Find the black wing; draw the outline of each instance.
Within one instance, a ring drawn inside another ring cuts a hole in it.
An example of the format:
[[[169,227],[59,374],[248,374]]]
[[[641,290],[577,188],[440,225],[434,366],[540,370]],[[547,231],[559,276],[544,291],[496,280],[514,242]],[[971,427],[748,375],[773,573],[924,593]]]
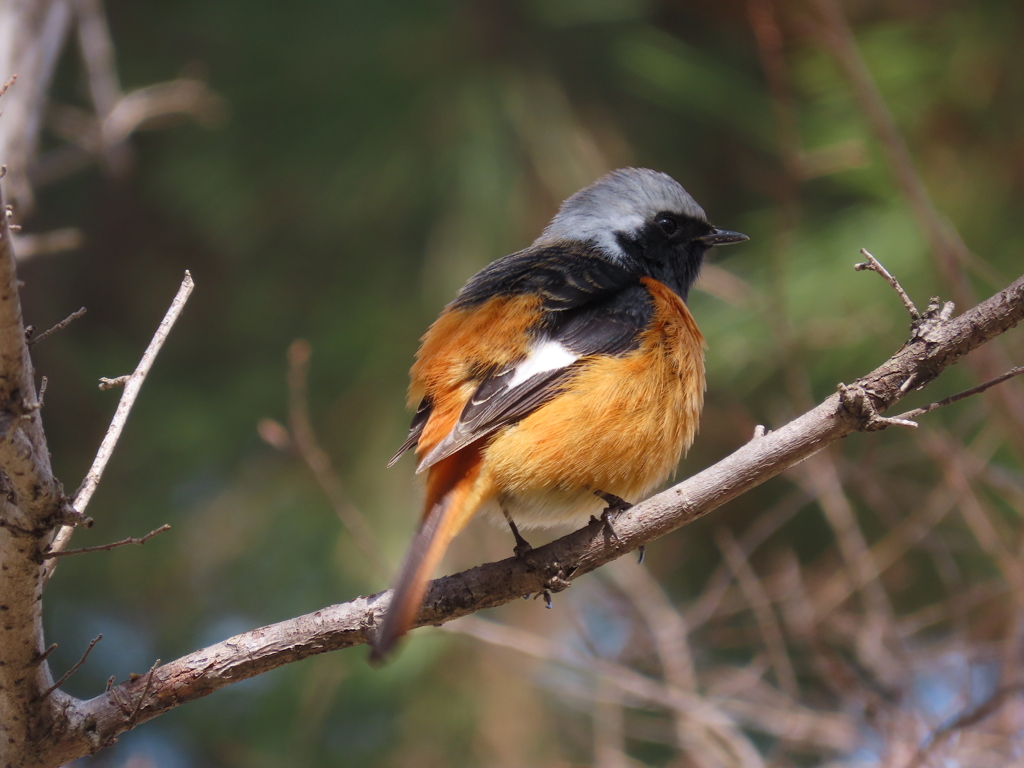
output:
[[[455,427],[421,462],[416,471],[420,472],[470,444],[491,434],[499,428],[519,421],[563,391],[579,368],[595,355],[622,355],[639,346],[639,335],[647,325],[653,312],[650,296],[643,286],[634,285],[604,299],[575,309],[548,314],[536,342],[555,342],[577,359],[567,365],[538,373],[516,384],[518,365],[510,366],[485,377],[465,406]]]
[[[472,277],[449,305],[449,309],[467,309],[496,297],[533,293],[543,296],[543,318],[535,328],[535,342],[555,341],[578,360],[568,365],[543,371],[516,383],[519,363],[485,372],[452,431],[419,463],[419,472],[504,426],[519,421],[558,394],[587,357],[600,354],[621,355],[638,346],[638,334],[647,325],[653,311],[649,294],[638,281],[638,273],[604,259],[590,246],[580,245],[572,248],[533,248],[498,259]],[[425,397],[414,416],[408,438],[388,466],[417,443],[430,414],[431,402]]]
[[[616,292],[628,285],[636,283],[638,275],[625,267],[602,258],[597,250],[584,244],[572,246],[530,248],[496,260],[475,274],[463,287],[448,307],[454,309],[466,308],[483,303],[495,297],[525,294],[538,294],[544,297],[543,309],[550,311],[563,311],[584,305]]]
[[[425,397],[421,401],[412,420],[409,431],[409,434],[406,440],[390,460],[387,466],[389,468],[395,464],[406,451],[416,446],[429,417],[432,407],[432,403],[429,397]]]

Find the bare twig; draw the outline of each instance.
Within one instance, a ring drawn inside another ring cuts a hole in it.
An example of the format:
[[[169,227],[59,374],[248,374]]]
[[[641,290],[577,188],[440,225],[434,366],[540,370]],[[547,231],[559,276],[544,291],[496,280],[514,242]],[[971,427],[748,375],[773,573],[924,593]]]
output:
[[[962,713],[945,725],[933,731],[919,749],[911,761],[904,768],[920,768],[929,760],[929,754],[959,732],[979,723],[996,713],[1009,699],[1024,692],[1024,685],[1016,685],[998,689],[984,701]]]
[[[19,263],[23,262],[32,257],[47,255],[77,249],[82,245],[84,238],[82,231],[75,228],[63,228],[41,233],[22,234],[15,237],[14,241]]]
[[[87,74],[90,94],[96,113],[101,119],[107,116],[121,97],[121,90],[116,67],[113,44],[102,3],[98,0],[76,0],[75,7],[78,22],[77,28],[80,50]]]
[[[768,596],[739,544],[727,529],[721,528],[715,535],[720,550],[733,573],[751,608],[762,635],[779,687],[791,698],[795,700],[799,695],[799,688],[782,630]]]
[[[698,689],[697,677],[688,637],[689,631],[682,613],[673,606],[657,580],[644,567],[620,559],[605,571],[628,598],[639,613],[653,638],[663,677],[669,686],[684,691],[696,693]],[[712,768],[728,763],[728,755],[720,756],[721,747],[715,743],[721,735],[710,732],[696,719],[677,708],[673,713],[676,746],[687,753],[696,768]]]
[[[2,97],[7,91],[15,82],[18,76],[17,74],[13,74],[9,79],[0,86],[0,97]]]
[[[95,637],[90,643],[80,659],[56,682],[49,688],[42,693],[38,699],[42,700],[46,698],[65,683],[86,661],[93,648],[103,638],[102,634]],[[46,653],[46,655],[56,647],[54,644]]]
[[[58,645],[57,643],[52,643],[48,648],[39,654],[35,661],[38,664],[45,662],[52,653],[54,651],[57,649]]]
[[[888,166],[929,246],[935,261],[956,302],[962,306],[973,305],[975,293],[967,272],[968,268],[983,276],[993,285],[1004,281],[970,250],[955,227],[939,212],[914,164],[908,145],[862,55],[839,0],[814,0],[820,22],[814,26],[812,34],[818,37],[823,49],[836,60],[849,82],[856,100],[884,153]],[[1007,433],[1019,453],[1024,453],[1024,401],[1020,386],[998,390],[993,400],[997,419],[1015,424]],[[983,350],[969,365],[976,371],[978,380],[984,380],[1009,366],[1006,354],[997,344]]]
[[[867,258],[868,262],[855,264],[854,268],[859,271],[868,270],[874,271],[887,281],[900,298],[914,322],[921,320],[921,314],[914,303],[896,278],[869,252],[865,249],[860,249],[860,253]]]
[[[139,391],[171,329],[181,313],[194,287],[194,283],[190,272],[186,271],[184,278],[178,291],[135,370],[124,385],[124,391],[113,418],[95,459],[81,486],[76,493],[73,507],[83,513],[97,487],[107,463],[119,438]]]
[[[812,496],[801,489],[784,496],[773,508],[762,513],[744,533],[740,538],[739,545],[747,558],[772,535],[810,502]],[[684,620],[689,627],[698,628],[711,619],[718,609],[732,581],[732,572],[724,561],[716,569],[706,583],[700,597],[684,614]]]
[[[288,350],[289,425],[292,445],[299,456],[311,471],[338,517],[352,535],[356,543],[371,565],[380,575],[387,577],[385,562],[377,545],[372,531],[361,512],[350,502],[339,477],[333,468],[329,457],[319,444],[309,418],[308,401],[308,370],[312,351],[309,343],[302,338],[293,342]]]
[[[938,212],[914,165],[911,153],[901,132],[866,64],[838,0],[815,0],[820,22],[816,32],[822,37],[825,49],[838,63],[851,85],[858,103],[885,154],[887,163],[925,236],[948,283],[956,293],[957,301],[964,305],[971,303],[970,291],[960,267],[969,261],[969,252],[959,235]]]
[[[140,389],[172,327],[180,315],[195,283],[187,270],[178,291],[135,370],[127,382],[113,418],[92,465],[74,497],[73,506],[80,514],[84,511],[96,489],[120,436]],[[62,526],[49,549],[50,557],[65,549],[74,529],[72,526]],[[51,577],[56,564],[56,557],[45,565],[44,581]]]
[[[49,329],[38,336],[27,341],[30,348],[47,338],[51,335],[64,329],[74,321],[80,318],[86,314],[86,308],[82,307]]]
[[[125,386],[131,378],[131,375],[124,375],[112,378],[100,377],[98,388],[103,391]]]
[[[664,677],[670,684],[683,690],[697,691],[697,680],[695,666],[689,642],[689,630],[684,617],[671,603],[658,581],[643,567],[620,560],[606,571],[639,612],[653,638]]]
[[[995,378],[974,387],[938,401],[934,402],[929,405],[911,410],[894,417],[899,420],[905,420],[912,419],[971,396],[982,393],[988,389],[1009,379],[1024,373],[1024,366],[1018,366]]]
[[[161,663],[161,659],[157,659],[150,668],[146,677],[146,681],[143,689],[139,697],[135,707],[128,720],[132,727],[137,722],[140,713],[151,687],[154,674]]]
[[[607,680],[601,679],[598,683],[598,689],[594,704],[594,733],[593,738],[594,768],[628,768],[630,762],[626,754],[625,744],[624,709],[620,694]]]
[[[171,529],[170,524],[165,524],[140,537],[129,537],[119,541],[101,545],[77,548],[76,549],[53,552],[48,552],[43,555],[44,559],[48,559],[71,556],[85,553],[111,550],[122,546],[135,544],[140,545],[144,544],[152,538],[161,533]]]

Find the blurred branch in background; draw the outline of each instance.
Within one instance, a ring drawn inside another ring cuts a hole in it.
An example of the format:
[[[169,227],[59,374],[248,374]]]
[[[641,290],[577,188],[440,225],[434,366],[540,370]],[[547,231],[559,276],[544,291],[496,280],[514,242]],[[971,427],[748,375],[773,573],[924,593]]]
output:
[[[862,113],[883,150],[889,168],[929,245],[932,256],[955,302],[964,307],[973,304],[978,296],[971,284],[969,271],[973,271],[994,286],[1005,281],[990,265],[971,252],[956,228],[936,207],[919,174],[906,142],[861,53],[839,0],[813,0],[820,20],[810,26],[810,33],[819,39],[824,50],[834,57],[848,80]],[[1011,438],[1019,454],[1024,458],[1024,388],[1015,382],[994,393],[995,415],[1017,424]],[[981,379],[991,378],[1011,366],[1008,356],[998,344],[986,348],[971,365]]]
[[[308,375],[312,348],[306,340],[298,339],[288,347],[288,428],[269,418],[261,419],[257,426],[258,433],[267,444],[284,451],[292,451],[307,465],[341,522],[352,536],[365,557],[366,564],[384,579],[389,577],[390,571],[363,514],[352,504],[326,452],[321,448],[310,420],[308,398]]]
[[[116,69],[114,49],[101,0],[3,0],[0,4],[0,72],[18,75],[19,85],[4,99],[4,113],[0,125],[0,155],[9,168],[5,188],[7,199],[22,218],[34,207],[33,187],[53,183],[100,160],[113,172],[124,172],[131,154],[124,141],[138,129],[163,126],[185,116],[209,126],[223,120],[226,105],[203,81],[187,77],[123,93]],[[48,92],[71,32],[77,32],[78,48],[89,86],[91,110],[51,104]],[[39,153],[40,137],[44,126],[68,143]]]

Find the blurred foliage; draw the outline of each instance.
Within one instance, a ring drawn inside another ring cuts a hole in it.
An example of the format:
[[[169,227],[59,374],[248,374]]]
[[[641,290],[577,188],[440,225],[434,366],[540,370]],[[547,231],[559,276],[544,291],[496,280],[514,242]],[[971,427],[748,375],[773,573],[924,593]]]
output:
[[[950,293],[852,91],[801,3],[563,0],[296,4],[236,0],[142,3],[108,0],[107,9],[126,88],[200,72],[229,105],[230,117],[211,130],[188,125],[136,135],[130,173],[113,176],[97,168],[44,188],[26,232],[78,225],[88,244],[75,254],[36,257],[22,266],[27,321],[45,328],[85,304],[87,317],[34,350],[38,372],[48,377],[45,418],[56,472],[71,489],[89,466],[119,393],[96,391],[95,381],[131,371],[188,267],[197,290],[147,382],[91,509],[96,527],[76,534],[73,547],[103,543],[172,523],[173,529],[144,546],[63,560],[47,594],[46,615],[56,671],[70,667],[94,634],[105,637],[66,688],[92,697],[112,674],[119,678],[231,634],[384,588],[413,528],[419,498],[409,463],[383,469],[407,427],[403,388],[418,336],[467,277],[490,260],[529,244],[564,197],[612,167],[653,166],[677,177],[720,225],[748,233],[752,242],[716,253],[719,278],[690,301],[708,341],[709,392],[702,433],[679,474],[694,473],[747,441],[757,423],[774,427],[888,357],[907,336],[905,311],[880,278],[851,270],[862,246],[877,255],[923,306],[929,295]],[[594,764],[596,676],[449,632],[416,631],[395,663],[374,672],[361,648],[315,658],[217,693],[139,728],[86,764],[100,766],[501,766]],[[977,255],[967,277],[979,299],[1018,275],[1024,241],[1018,221],[1024,181],[1024,19],[1018,2],[848,2],[859,44],[936,204]],[[853,436],[830,455],[869,544],[881,540],[935,491],[958,503],[941,459],[967,444],[982,459],[980,501],[1016,553],[1022,507],[1021,428],[988,396],[927,416],[920,431]],[[799,468],[649,548],[646,566],[688,617],[721,574],[721,528],[743,539],[778,521],[750,561],[757,574],[774,574],[794,556],[814,587],[842,569],[837,537],[811,473]],[[930,622],[903,650],[924,649],[922,637],[970,639],[987,649],[1017,635],[1020,599],[999,592],[1000,570],[952,511],[878,581],[902,621],[960,594],[957,609]],[[557,647],[600,655],[657,674],[651,642],[609,577],[596,574],[556,597],[552,612],[533,601],[497,609],[484,618],[544,636]],[[354,544],[302,462],[259,441],[255,426],[263,416],[287,421],[286,349],[299,336],[313,345],[309,411],[350,499],[368,518],[387,560],[373,565]],[[764,670],[764,642],[743,594],[726,579],[725,610],[691,637],[697,668]],[[992,659],[969,648],[911,681],[935,727],[970,703],[959,687],[965,665],[992,682]],[[697,765],[676,749],[666,713],[641,705],[624,714],[625,745],[633,765]],[[856,596],[826,621],[839,668],[886,680],[866,659]],[[508,533],[478,524],[462,537],[445,567],[454,569],[510,554]],[[770,88],[750,20],[766,9],[781,29],[785,93]],[[841,694],[814,669],[812,648],[790,646],[805,705],[843,710]],[[832,750],[834,759],[874,762],[885,734],[860,699],[845,709],[862,728],[857,748]],[[963,366],[911,401],[921,404],[977,382],[977,371]],[[815,750],[785,752],[787,738],[752,729],[762,753],[819,765]],[[67,66],[54,97],[84,100],[81,75]],[[792,120],[800,145],[787,148],[784,121]],[[966,597],[991,586],[997,596],[976,604]],[[1005,347],[1021,363],[1019,332]]]

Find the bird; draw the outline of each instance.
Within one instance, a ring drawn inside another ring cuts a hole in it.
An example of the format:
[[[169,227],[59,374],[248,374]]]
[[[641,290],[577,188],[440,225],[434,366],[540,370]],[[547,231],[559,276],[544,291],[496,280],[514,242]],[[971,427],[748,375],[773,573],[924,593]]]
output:
[[[516,540],[515,554],[522,557],[531,549],[518,530],[581,523],[645,497],[671,474],[696,435],[705,390],[704,339],[685,303],[710,248],[750,239],[744,234],[712,226],[703,210],[671,175],[645,168],[624,168],[612,171],[566,199],[541,235],[528,248],[495,260],[470,278],[423,336],[410,375],[409,406],[415,409],[408,436],[388,465],[392,467],[406,451],[415,450],[418,473],[426,473],[424,510],[372,645],[371,661],[383,660],[415,622],[430,579],[451,541],[477,514],[508,524]]]

